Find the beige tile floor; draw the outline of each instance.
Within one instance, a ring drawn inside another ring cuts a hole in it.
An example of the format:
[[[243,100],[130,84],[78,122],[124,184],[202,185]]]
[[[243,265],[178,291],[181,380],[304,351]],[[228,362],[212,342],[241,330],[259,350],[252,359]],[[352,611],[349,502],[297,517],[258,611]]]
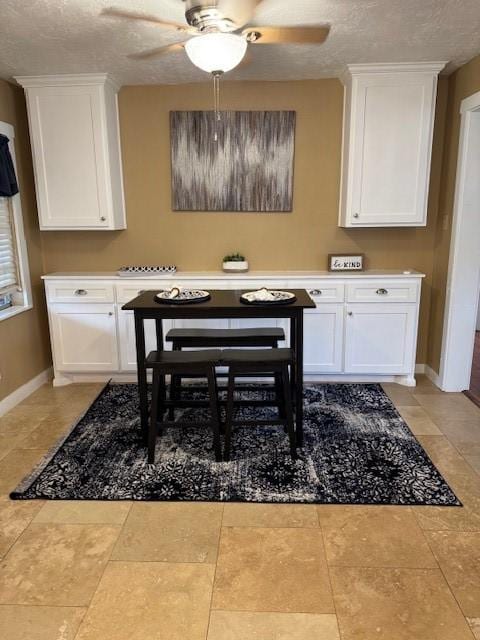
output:
[[[316,640],[480,640],[480,410],[461,394],[443,394],[421,376],[415,390],[388,384],[385,389],[436,465],[463,501],[465,508],[169,503],[141,503],[9,501],[8,494],[95,397],[99,385],[80,385],[58,389],[45,386],[0,420],[0,639],[12,640]]]

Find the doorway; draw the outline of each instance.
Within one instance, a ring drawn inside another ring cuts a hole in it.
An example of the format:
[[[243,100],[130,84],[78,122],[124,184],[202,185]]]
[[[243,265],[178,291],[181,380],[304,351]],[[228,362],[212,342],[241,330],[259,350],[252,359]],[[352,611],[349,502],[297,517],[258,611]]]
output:
[[[475,339],[474,350],[472,364],[472,370],[469,390],[464,393],[476,404],[480,407],[480,298],[479,300]]]
[[[445,391],[464,391],[470,388],[476,331],[478,304],[480,292],[480,91],[462,101],[461,107],[461,124],[454,209],[453,215],[444,327],[439,381],[441,389]]]

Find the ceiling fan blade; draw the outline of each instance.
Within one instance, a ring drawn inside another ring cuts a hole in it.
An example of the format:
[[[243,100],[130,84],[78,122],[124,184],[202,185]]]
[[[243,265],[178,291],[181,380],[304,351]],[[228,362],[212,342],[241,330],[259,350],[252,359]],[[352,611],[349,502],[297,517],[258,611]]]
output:
[[[196,32],[196,30],[192,29],[187,25],[162,20],[155,16],[145,14],[136,12],[126,11],[113,7],[109,7],[101,10],[101,15],[117,18],[126,19],[149,22],[168,29],[183,32]]]
[[[251,44],[275,44],[279,43],[304,44],[320,44],[324,42],[328,36],[330,28],[328,26],[318,27],[253,27],[245,28],[242,33]]]
[[[140,60],[163,55],[180,51],[184,49],[184,43],[174,43],[176,44],[167,45],[144,51],[139,53],[131,54],[128,57],[132,59]]]

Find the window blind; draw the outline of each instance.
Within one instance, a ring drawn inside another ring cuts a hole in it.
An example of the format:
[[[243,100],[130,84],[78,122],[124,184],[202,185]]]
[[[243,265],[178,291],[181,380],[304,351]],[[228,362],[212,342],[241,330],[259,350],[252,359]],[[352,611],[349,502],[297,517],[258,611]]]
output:
[[[0,197],[0,296],[20,289],[19,280],[19,274],[16,249],[15,244],[16,244],[11,205],[11,199],[6,197]]]

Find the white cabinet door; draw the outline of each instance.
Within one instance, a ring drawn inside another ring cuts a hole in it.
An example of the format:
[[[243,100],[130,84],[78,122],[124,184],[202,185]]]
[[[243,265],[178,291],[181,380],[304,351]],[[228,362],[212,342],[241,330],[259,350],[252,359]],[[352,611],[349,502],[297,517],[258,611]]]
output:
[[[304,374],[338,373],[342,372],[343,360],[344,304],[317,304],[316,309],[304,311]]]
[[[59,304],[50,306],[50,315],[52,335],[52,343],[54,347],[55,368],[59,371],[70,372],[112,372],[118,370],[117,334],[116,326],[115,307],[111,304]]]
[[[108,206],[105,184],[109,181],[105,171],[106,166],[105,147],[101,143],[101,97],[96,87],[44,87],[29,90],[28,99],[32,140],[34,150],[38,193],[41,229],[55,228],[96,227],[108,226],[108,221],[104,213]]]
[[[345,354],[345,373],[358,374],[406,374],[411,372],[413,367],[416,343],[417,306],[413,304],[389,303],[367,303],[365,304],[350,304],[346,305]]]
[[[410,65],[388,65],[387,69],[379,65],[350,65],[351,78],[347,86],[344,161],[342,181],[342,201],[341,224],[345,226],[425,226],[426,222],[437,78],[441,65],[414,64]]]
[[[26,91],[40,225],[41,230],[60,229],[125,229],[125,218],[116,90],[105,74],[83,74],[79,76],[48,76],[16,78]]]
[[[132,311],[123,311],[119,308],[119,338],[120,360],[120,367],[122,371],[136,371],[137,367],[136,345],[134,316]],[[145,320],[145,333],[146,353],[156,349],[156,333],[154,320]],[[163,327],[164,335],[170,329],[173,321],[163,320]],[[171,343],[164,343],[167,350],[171,349]]]

